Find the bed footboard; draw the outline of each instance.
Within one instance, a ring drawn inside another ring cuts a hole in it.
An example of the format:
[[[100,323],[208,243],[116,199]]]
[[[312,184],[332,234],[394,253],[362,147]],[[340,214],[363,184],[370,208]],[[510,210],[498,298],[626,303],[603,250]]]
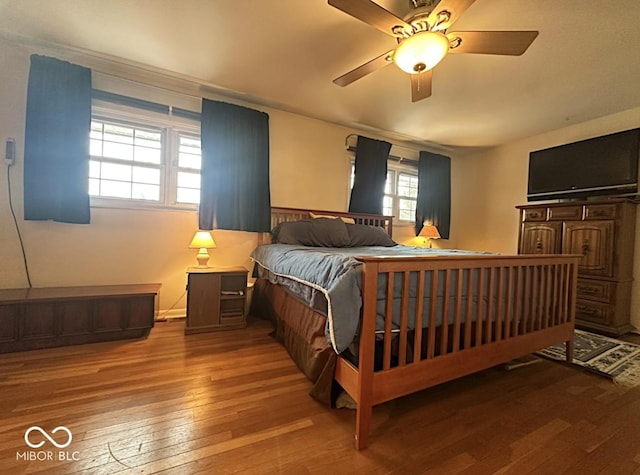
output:
[[[338,359],[335,378],[357,403],[355,444],[358,450],[367,447],[373,406],[531,353],[550,345],[565,342],[567,346],[567,360],[571,361],[575,311],[578,256],[559,255],[537,256],[528,255],[514,256],[479,255],[474,256],[399,258],[371,257],[363,258],[363,305],[357,366],[342,358]],[[386,297],[379,309],[378,286],[386,288]],[[376,332],[376,319],[384,319],[384,330]],[[376,347],[381,355],[381,363],[374,365]]]

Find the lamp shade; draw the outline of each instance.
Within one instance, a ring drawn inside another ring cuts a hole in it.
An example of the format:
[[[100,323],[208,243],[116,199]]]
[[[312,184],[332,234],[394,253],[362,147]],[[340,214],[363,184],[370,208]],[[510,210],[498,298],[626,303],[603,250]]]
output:
[[[400,69],[411,74],[415,74],[432,69],[445,57],[449,49],[449,41],[445,35],[439,32],[424,31],[415,34],[403,40],[395,50],[393,60]]]
[[[419,234],[419,236],[430,239],[438,239],[441,237],[437,228],[435,225],[424,225],[422,229]]]
[[[209,231],[199,231],[195,233],[195,234],[188,248],[195,249],[200,249],[202,248],[207,249],[211,249],[216,248],[215,242]]]

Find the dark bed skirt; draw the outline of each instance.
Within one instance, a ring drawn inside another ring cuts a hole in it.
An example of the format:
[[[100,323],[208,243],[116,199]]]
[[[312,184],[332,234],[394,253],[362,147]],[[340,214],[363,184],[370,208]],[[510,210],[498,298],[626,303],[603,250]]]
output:
[[[270,283],[267,279],[260,278],[255,281],[250,311],[250,315],[271,320],[275,328],[273,335],[286,349],[292,359],[299,368],[314,385],[309,394],[324,404],[331,405],[339,389],[333,380],[337,355],[327,340],[325,333],[326,317],[310,308],[287,292],[282,286]]]

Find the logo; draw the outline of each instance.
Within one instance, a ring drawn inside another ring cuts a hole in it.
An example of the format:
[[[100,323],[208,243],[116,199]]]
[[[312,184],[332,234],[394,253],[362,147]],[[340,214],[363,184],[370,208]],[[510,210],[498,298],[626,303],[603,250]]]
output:
[[[35,431],[39,432],[42,436],[58,449],[62,449],[68,447],[72,441],[72,433],[66,426],[58,426],[52,430],[50,435],[39,426],[32,426],[25,431],[24,439],[26,444],[33,449],[37,449],[43,446],[46,442],[45,440],[35,443],[31,442],[30,438],[30,434]],[[61,431],[67,434],[67,440],[63,443],[58,443],[52,436]]]
[[[77,451],[68,452],[60,449],[65,449],[71,444],[73,437],[71,432],[66,426],[59,426],[55,428],[48,433],[39,426],[31,426],[24,432],[24,440],[27,446],[31,449],[41,449],[39,450],[16,451],[16,460],[23,461],[75,461],[80,460],[80,453]],[[47,443],[54,447],[46,447]]]

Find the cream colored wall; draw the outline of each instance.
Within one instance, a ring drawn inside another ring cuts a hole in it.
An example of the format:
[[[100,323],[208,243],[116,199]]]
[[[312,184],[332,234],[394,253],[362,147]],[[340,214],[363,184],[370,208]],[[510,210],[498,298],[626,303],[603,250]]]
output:
[[[0,105],[0,143],[11,137],[16,138],[17,162],[11,169],[12,195],[27,254],[33,287],[157,282],[162,284],[159,301],[160,315],[184,316],[186,268],[195,264],[196,251],[186,248],[197,226],[197,213],[193,211],[93,208],[91,225],[75,225],[51,222],[23,221],[22,181],[26,92],[30,52],[25,48],[0,42]],[[348,200],[348,183],[350,172],[350,158],[345,149],[345,136],[359,131],[285,112],[258,106],[252,106],[270,114],[271,181],[272,205],[333,210],[345,210]],[[0,288],[19,288],[27,285],[19,244],[9,209],[7,189],[7,168],[0,169],[0,268]],[[218,247],[211,252],[213,263],[218,266],[250,266],[249,254],[257,243],[257,234],[220,230],[215,230],[213,234]],[[99,77],[97,82],[115,92],[130,93],[132,85]],[[144,99],[161,100],[163,90],[152,90]],[[375,138],[385,138],[369,133],[363,134]],[[411,227],[396,230],[401,234]]]
[[[452,226],[457,237],[457,246],[461,248],[484,250],[503,253],[517,253],[518,221],[519,217],[515,205],[526,204],[526,198],[529,152],[623,130],[640,127],[640,107],[624,112],[565,128],[489,150],[458,157],[454,163],[455,167],[452,180],[454,195],[452,206],[453,221]],[[640,215],[637,222],[634,270],[635,278],[632,301],[632,324],[640,330]]]

